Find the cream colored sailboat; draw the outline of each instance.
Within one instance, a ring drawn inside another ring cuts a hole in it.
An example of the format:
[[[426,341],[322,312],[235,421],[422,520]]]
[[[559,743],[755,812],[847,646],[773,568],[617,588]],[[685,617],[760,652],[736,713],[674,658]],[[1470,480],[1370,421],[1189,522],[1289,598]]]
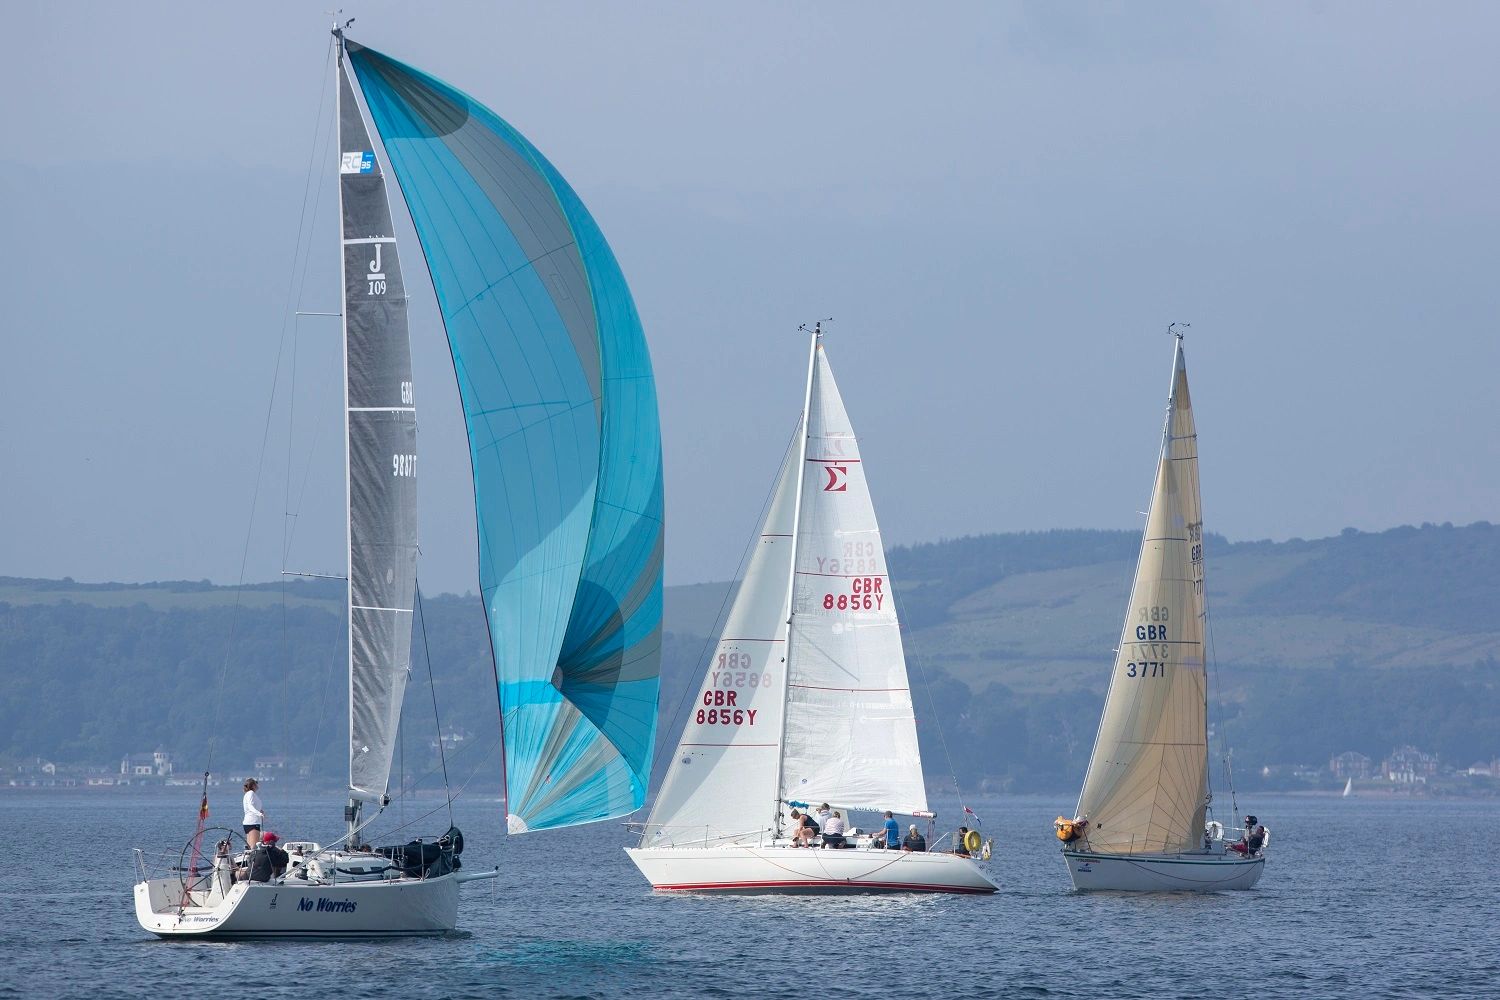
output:
[[[1154,891],[1248,889],[1260,878],[1266,860],[1263,853],[1248,856],[1232,849],[1221,824],[1206,822],[1209,803],[1203,532],[1198,472],[1198,445],[1180,332],[1176,338],[1169,402],[1152,498],[1128,608],[1098,733],[1074,820],[1060,818],[1055,827],[1075,888]]]

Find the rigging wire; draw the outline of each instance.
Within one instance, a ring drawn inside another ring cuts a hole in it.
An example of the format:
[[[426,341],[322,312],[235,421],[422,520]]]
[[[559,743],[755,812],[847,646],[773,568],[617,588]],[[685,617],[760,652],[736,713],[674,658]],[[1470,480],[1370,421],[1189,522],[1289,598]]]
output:
[[[425,617],[419,581],[416,588],[417,613],[421,628],[424,656],[429,677],[429,688],[432,700],[438,747],[444,782],[444,794],[448,809],[450,826],[454,825],[452,807],[453,797],[449,780],[442,728],[438,708],[430,651],[425,624]]]
[[[1233,782],[1227,738],[1224,730],[1225,714],[1222,685],[1214,685],[1214,703],[1218,710],[1218,741],[1223,754],[1222,760],[1231,798],[1232,820],[1237,822],[1240,816],[1236,793]],[[1205,582],[1203,589],[1205,631],[1208,639],[1209,655],[1208,669],[1216,676],[1218,672],[1216,650],[1209,606],[1209,593]],[[1206,534],[1203,534],[1205,579],[1206,581]],[[1209,809],[1211,813],[1211,793]],[[1206,684],[1208,675],[1206,671]]]
[[[297,244],[287,290],[288,307],[283,316],[283,340],[291,330],[291,364],[289,373],[286,452],[284,479],[281,551],[280,601],[282,650],[285,676],[281,689],[281,753],[287,756],[291,746],[292,705],[296,673],[289,623],[287,563],[306,485],[305,478],[295,511],[292,504],[293,460],[297,413],[297,393],[300,347],[296,309],[305,293],[312,252],[313,236],[322,202],[324,185],[317,182],[316,165],[325,159],[334,128],[333,116],[326,114],[328,87],[321,88],[307,177],[304,184],[302,215],[299,220]],[[309,468],[319,425],[314,421],[314,438],[309,450]],[[328,78],[329,63],[325,61],[324,78]]]
[[[451,801],[461,796],[483,766],[490,758],[501,741],[501,735],[497,733],[495,737],[490,743],[484,754],[476,763],[468,776],[458,790],[447,802],[450,812],[450,826],[451,824]],[[444,806],[440,805],[414,818],[409,822],[396,827],[389,831],[387,835],[393,835],[419,823],[442,810]],[[465,752],[469,747],[459,748],[455,755],[455,759]],[[428,775],[435,773],[434,769],[427,771]]]
[[[284,314],[273,372],[272,386],[267,405],[241,562],[215,701],[215,715],[206,758],[205,773],[211,773],[222,715],[223,697],[243,595],[244,581],[270,436],[270,431],[285,352],[289,319]],[[297,276],[297,263],[302,254],[303,233],[306,225],[309,191],[312,187],[316,163],[317,140],[322,128],[322,120],[327,92],[325,88],[320,95],[320,102],[314,129],[313,149],[310,153],[286,298],[291,302],[292,288]],[[330,42],[324,70],[325,75],[333,53],[333,46]]]
[[[961,788],[948,746],[944,729],[936,707],[932,692],[932,687],[920,657],[913,657],[918,669],[922,676],[922,685],[926,694],[945,759],[963,814],[971,816],[978,820],[977,814],[968,809],[967,801]],[[893,577],[887,572],[886,577],[887,585],[890,589],[898,618],[900,632],[905,633],[905,615],[901,599]],[[887,558],[887,569],[889,569],[889,559]]]

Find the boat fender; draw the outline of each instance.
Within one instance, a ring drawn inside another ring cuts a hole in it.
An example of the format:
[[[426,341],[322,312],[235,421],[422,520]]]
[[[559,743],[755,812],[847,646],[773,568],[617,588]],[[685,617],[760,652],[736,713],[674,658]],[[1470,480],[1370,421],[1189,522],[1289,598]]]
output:
[[[972,854],[980,851],[982,844],[982,839],[978,831],[972,830],[968,830],[964,836],[963,841],[963,846],[965,850]]]

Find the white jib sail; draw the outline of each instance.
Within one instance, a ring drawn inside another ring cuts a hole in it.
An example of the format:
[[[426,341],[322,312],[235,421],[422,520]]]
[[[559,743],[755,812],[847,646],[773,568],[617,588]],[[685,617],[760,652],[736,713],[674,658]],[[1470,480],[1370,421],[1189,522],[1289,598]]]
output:
[[[786,673],[786,617],[799,449],[792,447],[782,465],[770,505],[742,581],[648,820],[641,847],[752,843],[770,839],[776,816],[776,778]]]
[[[1090,849],[1114,853],[1161,853],[1188,850],[1201,844],[1207,793],[1206,682],[1203,651],[1204,617],[1201,502],[1198,481],[1197,440],[1180,341],[1176,349],[1168,420],[1140,556],[1102,719],[1076,814],[1088,820],[1087,839]]]
[[[856,439],[820,342],[815,350],[807,425],[808,432],[793,587],[781,800],[910,813],[927,809],[914,715],[897,615],[890,587],[884,551]]]

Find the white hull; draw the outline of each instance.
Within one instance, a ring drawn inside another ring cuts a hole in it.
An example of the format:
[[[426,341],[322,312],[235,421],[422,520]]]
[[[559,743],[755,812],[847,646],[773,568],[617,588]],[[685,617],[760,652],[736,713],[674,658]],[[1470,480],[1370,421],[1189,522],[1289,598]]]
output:
[[[287,883],[236,883],[223,895],[194,893],[194,901],[204,905],[177,906],[182,886],[177,877],[150,879],[134,886],[136,914],[141,927],[162,937],[215,938],[326,938],[439,935],[456,929],[461,874],[455,873],[433,878],[341,882],[335,884]]]
[[[1064,850],[1062,854],[1076,889],[1081,891],[1100,890],[1159,892],[1243,890],[1253,887],[1264,871],[1265,855],[1247,859],[1226,854],[1139,855],[1131,856]]]
[[[993,893],[999,888],[972,859],[946,854],[860,849],[835,849],[745,846],[702,847],[626,848],[627,853],[655,889],[665,891],[756,893],[843,893],[908,892]]]

